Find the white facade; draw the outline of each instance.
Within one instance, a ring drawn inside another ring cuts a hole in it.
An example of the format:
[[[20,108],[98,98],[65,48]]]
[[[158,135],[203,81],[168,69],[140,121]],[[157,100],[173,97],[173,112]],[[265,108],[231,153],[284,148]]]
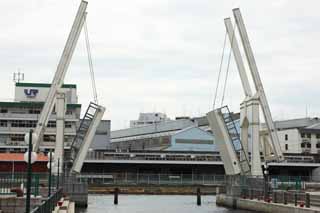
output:
[[[275,122],[281,147],[283,153],[302,154],[316,154],[320,153],[320,120],[317,118],[304,118],[300,119],[295,119]]]
[[[0,102],[0,147],[1,151],[23,151],[26,149],[26,145],[24,141],[24,135],[31,129],[35,128],[41,112],[45,99],[50,87],[50,84],[27,83],[16,83],[15,92],[15,102]],[[77,127],[80,119],[81,105],[77,103],[76,85],[68,85],[63,85],[63,91],[65,91],[67,96],[66,101],[65,123],[64,136],[65,146],[69,147],[76,133]],[[53,148],[55,144],[56,130],[56,119],[57,115],[54,109],[51,115],[46,129],[42,138],[40,148]]]
[[[297,154],[302,152],[301,147],[301,140],[300,133],[298,129],[286,129],[288,130],[284,130],[278,131],[278,135],[280,143],[281,149],[283,152],[284,153],[295,153]]]
[[[17,102],[45,102],[47,96],[51,85],[50,84],[38,83],[16,83],[15,90],[15,99],[13,99]],[[66,102],[68,104],[75,104],[78,102],[77,91],[76,85],[68,84],[64,85],[63,85],[61,89],[64,94],[65,92]]]
[[[138,127],[155,124],[161,122],[170,120],[167,116],[166,114],[157,112],[155,113],[140,113],[139,116],[138,120],[131,120],[130,123],[130,128],[137,127]]]

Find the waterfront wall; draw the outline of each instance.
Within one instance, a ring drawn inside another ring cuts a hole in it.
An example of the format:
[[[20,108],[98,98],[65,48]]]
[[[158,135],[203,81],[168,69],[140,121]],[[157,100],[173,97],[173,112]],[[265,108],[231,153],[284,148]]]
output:
[[[222,206],[231,208],[238,209],[253,211],[268,213],[276,213],[274,212],[281,213],[320,213],[320,209],[300,207],[287,204],[287,205],[276,203],[268,203],[263,201],[255,200],[242,199],[224,195],[225,194],[219,194],[216,198],[216,204]]]
[[[195,195],[197,192],[197,188],[200,188],[201,192],[201,194],[208,195],[214,195],[218,192],[224,192],[224,188],[226,187],[218,186],[95,186],[97,187],[91,186],[88,190],[89,193],[94,194],[92,193],[99,194],[110,194],[114,193],[115,188],[119,188],[120,194],[144,194],[167,195]]]

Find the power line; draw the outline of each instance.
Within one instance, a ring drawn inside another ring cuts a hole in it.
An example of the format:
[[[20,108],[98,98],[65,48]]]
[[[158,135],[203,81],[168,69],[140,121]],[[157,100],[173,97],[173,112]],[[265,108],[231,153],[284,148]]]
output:
[[[221,102],[221,106],[222,108],[223,104],[225,96],[226,87],[228,78],[229,70],[231,58],[232,47],[234,38],[235,30],[236,25],[234,25],[233,29],[231,42],[230,47],[229,55],[228,58],[227,67],[225,79],[223,90],[222,98]]]
[[[220,81],[220,79],[222,68],[224,56],[225,49],[227,36],[227,31],[225,34],[223,47],[222,52],[222,54],[220,64],[218,76],[217,83],[216,87],[215,94],[213,102],[213,110],[215,107],[216,99],[217,97],[218,89]]]
[[[94,72],[93,67],[91,52],[91,48],[90,45],[88,32],[86,19],[85,18],[84,26],[85,38],[87,54],[89,64],[90,76],[92,84],[93,94],[94,101],[97,105],[98,103],[98,99],[96,87],[95,80]]]

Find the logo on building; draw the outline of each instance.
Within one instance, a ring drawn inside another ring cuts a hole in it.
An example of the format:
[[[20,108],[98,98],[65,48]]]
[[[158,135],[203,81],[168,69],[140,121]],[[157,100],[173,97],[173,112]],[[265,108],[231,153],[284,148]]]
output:
[[[36,97],[36,96],[38,93],[39,92],[38,89],[24,89],[24,91],[25,95],[29,98],[33,98]]]

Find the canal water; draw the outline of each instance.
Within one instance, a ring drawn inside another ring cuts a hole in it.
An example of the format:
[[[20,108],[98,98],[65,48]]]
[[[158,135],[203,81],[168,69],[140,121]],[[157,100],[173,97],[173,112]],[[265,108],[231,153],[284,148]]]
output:
[[[244,213],[249,211],[234,210],[221,207],[217,207],[215,204],[215,196],[202,196],[202,205],[197,207],[196,202],[196,196],[174,195],[119,195],[119,205],[113,205],[113,195],[89,195],[89,201],[87,209],[78,209],[77,212],[80,213],[183,213],[211,213],[215,212],[220,213],[228,213],[232,212],[239,213]]]

